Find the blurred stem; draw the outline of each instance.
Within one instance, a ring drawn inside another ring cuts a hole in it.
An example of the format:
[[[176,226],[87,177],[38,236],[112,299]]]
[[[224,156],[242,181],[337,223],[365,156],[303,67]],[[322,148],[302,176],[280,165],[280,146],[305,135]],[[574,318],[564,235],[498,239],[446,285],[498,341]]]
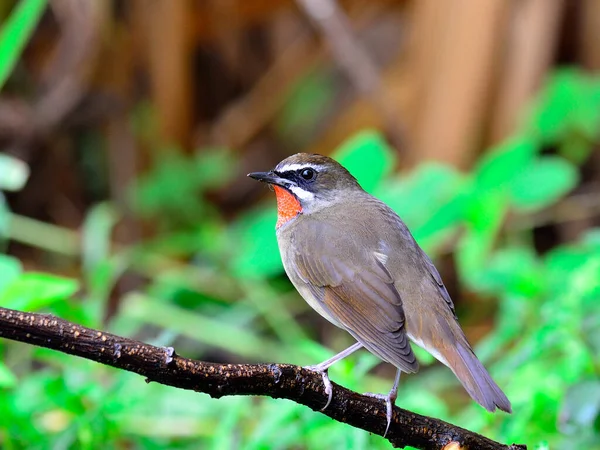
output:
[[[149,250],[145,250],[143,245],[136,247],[136,256],[132,258],[132,265],[133,269],[150,278],[157,278],[158,276],[175,275],[189,281],[190,288],[200,291],[226,303],[243,295],[243,291],[238,286],[236,282],[231,278],[213,268],[187,264],[177,260]]]
[[[129,248],[114,242],[105,244],[106,249],[112,248],[114,253],[127,252],[123,257],[126,261],[122,264],[131,264],[132,268],[143,275],[153,279],[174,271],[193,283],[192,288],[214,296],[218,299],[231,299],[240,297],[243,293],[230,278],[221,274],[213,269],[186,264],[171,258],[161,255],[150,250],[145,251],[143,246]],[[7,234],[8,238],[17,242],[51,252],[73,257],[78,257],[82,254],[81,237],[79,232],[63,227],[47,223],[21,215],[10,213]],[[110,253],[103,253],[102,258],[108,258]]]
[[[266,358],[281,359],[285,356],[289,357],[289,353],[284,351],[285,347],[266,339],[261,338],[250,331],[238,325],[217,320],[170,305],[141,294],[135,293],[124,298],[122,315],[132,319],[140,320],[146,323],[172,330],[187,337],[222,350],[248,358],[253,358],[257,360],[262,360]]]
[[[298,324],[285,303],[285,295],[283,299],[281,294],[277,295],[266,283],[259,281],[243,282],[246,293],[247,291],[246,299],[259,311],[282,342],[292,344],[298,340],[303,339],[309,339],[302,329]]]
[[[14,7],[13,11],[0,30],[0,90],[3,86],[12,71],[27,42],[46,7],[48,0],[20,0]]]
[[[78,233],[66,228],[50,224],[13,213],[9,217],[8,238],[18,242],[50,251],[69,256],[78,256],[80,253],[80,241]]]

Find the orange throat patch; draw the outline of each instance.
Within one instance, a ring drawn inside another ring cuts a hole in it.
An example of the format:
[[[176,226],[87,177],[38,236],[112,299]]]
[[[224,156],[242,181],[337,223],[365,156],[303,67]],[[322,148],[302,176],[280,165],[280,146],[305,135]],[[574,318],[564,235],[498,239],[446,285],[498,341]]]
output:
[[[274,190],[276,194],[278,211],[278,218],[276,228],[280,227],[295,217],[302,212],[302,208],[297,198],[287,190],[279,186],[273,186]]]

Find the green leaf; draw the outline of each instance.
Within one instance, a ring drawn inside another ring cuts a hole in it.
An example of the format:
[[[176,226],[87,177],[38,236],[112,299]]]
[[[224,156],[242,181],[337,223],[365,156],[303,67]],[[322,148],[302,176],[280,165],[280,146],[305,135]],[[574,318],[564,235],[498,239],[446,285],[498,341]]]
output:
[[[456,196],[441,206],[435,211],[430,219],[420,227],[413,229],[413,235],[417,242],[426,250],[436,245],[442,240],[456,230],[457,226],[461,224],[465,219],[469,208],[469,202],[471,198],[468,194],[464,192],[458,192]]]
[[[408,177],[397,176],[385,181],[378,186],[374,195],[395,210],[406,223],[419,244],[426,248],[435,245],[436,241],[454,230],[456,225],[464,218],[466,205],[463,193],[466,189],[465,178],[452,167],[434,163],[425,163],[416,168]]]
[[[486,154],[479,162],[475,168],[474,173],[474,179],[475,183],[474,190],[475,194],[483,190],[498,190],[503,188],[525,168],[529,166],[533,161],[538,148],[535,142],[524,136],[520,136],[511,139],[503,143]]]
[[[0,362],[0,388],[11,388],[17,386],[17,378],[9,368],[2,362]]]
[[[538,294],[542,290],[544,283],[539,261],[531,248],[524,246],[499,249],[493,254],[488,264],[479,274],[476,279],[476,286],[478,290],[497,296],[501,296],[507,293],[528,297],[532,297]]]
[[[55,302],[66,299],[73,295],[78,289],[78,285],[77,281],[48,274],[40,273],[28,272],[19,277],[6,287],[0,295],[0,305],[8,308],[21,310],[32,311],[40,309],[50,305]]]
[[[480,193],[477,197],[472,198],[468,205],[466,229],[457,247],[456,259],[461,277],[471,286],[476,285],[481,272],[488,263],[489,256],[507,210],[507,199],[501,192],[485,191]]]
[[[0,91],[6,80],[12,71],[26,43],[43,13],[47,4],[47,0],[22,0],[17,2],[10,17],[5,21],[0,30]]]
[[[10,256],[6,255],[0,254],[0,293],[2,293],[12,282],[18,278],[22,271],[22,266],[19,260]]]
[[[395,164],[396,160],[393,150],[389,147],[384,138],[380,133],[373,130],[365,130],[356,134],[348,139],[333,153],[332,157],[342,164],[358,181],[366,191],[371,192],[378,186],[385,177],[391,173]]]
[[[237,176],[238,168],[238,159],[235,158],[233,153],[226,148],[212,147],[199,150],[195,153],[193,169],[196,173],[198,188],[203,191],[208,191],[215,190],[224,186]]]
[[[4,154],[0,154],[0,190],[13,191],[18,191],[23,188],[29,176],[30,171],[28,165],[22,161],[9,155]]]
[[[132,199],[135,208],[144,217],[154,217],[161,223],[168,225],[191,227],[200,222],[204,222],[213,218],[216,214],[209,203],[204,201],[203,194],[223,186],[237,173],[235,161],[231,153],[220,149],[204,149],[192,158],[175,148],[161,148],[157,153],[154,169],[139,179],[134,187]]]
[[[533,132],[538,135],[546,142],[555,142],[561,139],[568,138],[570,134],[579,134],[584,136],[589,140],[595,139],[599,136],[598,125],[600,118],[600,84],[597,78],[591,77],[579,69],[568,68],[556,72],[549,78],[534,105],[530,126]]]
[[[518,209],[529,210],[535,210],[543,208],[553,203],[568,192],[575,187],[578,181],[578,175],[575,167],[564,159],[559,157],[545,157],[528,166],[522,171],[517,176],[511,183],[510,190],[513,205]]]
[[[446,204],[454,198],[463,184],[463,177],[453,168],[449,166],[435,163],[423,163],[408,175],[403,177],[397,176],[380,184],[373,194],[397,212],[400,217],[413,229],[424,226],[442,205]]]
[[[270,206],[262,210],[254,210],[244,215],[237,220],[231,229],[231,242],[238,242],[239,246],[232,257],[232,271],[239,277],[267,277],[279,274],[283,271],[275,230],[277,212],[274,207]]]
[[[212,448],[217,449],[235,448],[237,439],[236,432],[244,421],[244,415],[247,411],[246,408],[251,407],[247,398],[236,397],[228,399],[230,408],[221,414],[221,419],[215,428],[212,437]]]

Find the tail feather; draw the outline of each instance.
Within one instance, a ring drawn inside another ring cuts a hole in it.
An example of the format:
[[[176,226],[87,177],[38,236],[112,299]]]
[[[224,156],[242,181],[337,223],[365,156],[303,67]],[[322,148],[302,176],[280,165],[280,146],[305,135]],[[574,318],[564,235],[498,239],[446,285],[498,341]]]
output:
[[[486,409],[492,412],[497,408],[508,413],[512,412],[511,404],[507,397],[494,381],[482,364],[473,352],[470,346],[457,343],[453,358],[447,358],[450,367],[471,397]]]

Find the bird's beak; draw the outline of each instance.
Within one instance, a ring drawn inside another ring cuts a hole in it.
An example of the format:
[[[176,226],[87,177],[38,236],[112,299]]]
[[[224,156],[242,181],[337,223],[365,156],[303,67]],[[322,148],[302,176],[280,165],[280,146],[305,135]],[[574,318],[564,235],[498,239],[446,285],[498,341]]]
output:
[[[247,176],[257,180],[263,182],[284,187],[288,187],[292,184],[289,180],[279,177],[271,171],[269,172],[257,172],[249,173]]]

